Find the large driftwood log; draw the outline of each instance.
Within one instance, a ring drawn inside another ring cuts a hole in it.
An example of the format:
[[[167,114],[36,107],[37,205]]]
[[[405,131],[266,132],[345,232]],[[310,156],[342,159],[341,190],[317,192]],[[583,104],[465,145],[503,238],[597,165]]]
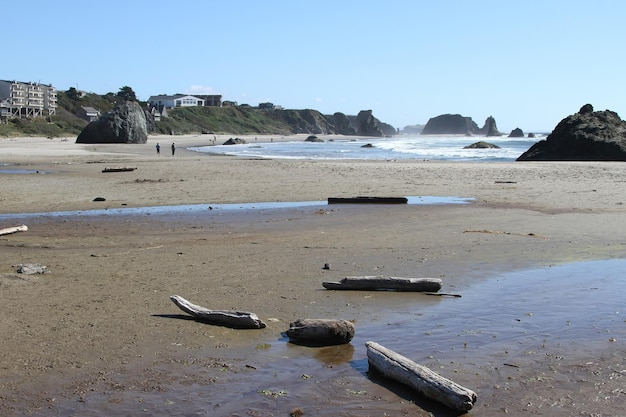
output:
[[[326,346],[344,344],[349,343],[353,338],[355,329],[353,322],[346,320],[322,319],[299,319],[291,324],[286,333],[292,343],[307,346]]]
[[[438,292],[442,286],[442,280],[438,278],[414,278],[392,277],[368,276],[354,277],[346,277],[338,282],[326,281],[322,284],[326,289],[337,290],[384,290],[407,291]]]
[[[378,197],[358,196],[356,197],[328,197],[328,204],[408,204],[408,198],[404,197]]]
[[[215,310],[211,310],[191,303],[178,295],[174,295],[169,297],[181,310],[191,315],[200,321],[211,324],[239,329],[256,329],[265,328],[266,324],[258,318],[256,314],[248,312]]]
[[[382,375],[411,387],[424,396],[440,403],[452,409],[465,412],[471,410],[477,399],[476,393],[434,372],[428,368],[418,364],[405,357],[374,342],[368,341],[366,345],[369,366]]]
[[[12,233],[27,231],[28,227],[25,225],[19,225],[21,226],[12,227],[1,229],[0,230],[0,235],[1,235],[14,234]]]

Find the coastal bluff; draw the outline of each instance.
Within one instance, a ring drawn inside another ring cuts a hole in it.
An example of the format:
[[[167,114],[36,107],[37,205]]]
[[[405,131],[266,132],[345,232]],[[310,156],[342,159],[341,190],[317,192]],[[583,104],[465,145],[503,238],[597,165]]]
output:
[[[482,128],[479,128],[477,124],[469,117],[463,116],[459,114],[444,114],[429,119],[427,123],[420,134],[425,135],[436,135],[440,134],[459,135],[457,134],[468,135],[500,136],[503,134],[498,131],[495,119],[491,116],[486,119]]]
[[[516,161],[626,161],[626,124],[617,113],[609,110],[594,111],[592,104],[585,104],[578,112],[561,120],[552,132],[547,138],[536,143],[520,156]]]

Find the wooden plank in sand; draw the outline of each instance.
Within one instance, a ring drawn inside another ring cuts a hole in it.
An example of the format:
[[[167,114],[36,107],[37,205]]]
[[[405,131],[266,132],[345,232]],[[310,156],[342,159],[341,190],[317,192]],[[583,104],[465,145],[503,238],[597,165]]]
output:
[[[11,234],[19,232],[27,231],[28,227],[25,225],[19,225],[21,226],[12,227],[1,229],[0,230],[0,235],[4,235]]]
[[[359,196],[355,197],[328,197],[328,204],[407,204],[409,200],[405,197],[378,197]]]
[[[366,344],[369,367],[383,376],[409,386],[425,397],[438,402],[454,410],[465,412],[471,410],[477,399],[476,393],[436,373],[428,368],[418,364],[403,356],[369,340]]]
[[[211,310],[191,303],[178,295],[174,295],[169,297],[181,310],[191,315],[198,320],[210,324],[239,329],[256,329],[265,328],[266,324],[258,318],[256,314],[248,312],[216,310]]]
[[[331,290],[362,290],[366,291],[379,290],[409,291],[420,292],[436,292],[440,290],[442,286],[442,280],[438,278],[416,278],[394,277],[368,276],[352,276],[343,278],[338,282],[326,281],[322,284],[324,288]]]

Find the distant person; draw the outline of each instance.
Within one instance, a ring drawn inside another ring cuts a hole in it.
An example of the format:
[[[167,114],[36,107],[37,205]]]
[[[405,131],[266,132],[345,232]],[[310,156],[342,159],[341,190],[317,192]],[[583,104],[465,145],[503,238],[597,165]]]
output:
[[[160,155],[160,145],[158,142],[156,145],[156,149],[157,155]]]
[[[172,156],[174,156],[176,148],[175,146],[175,142],[174,144],[173,142],[171,146]]]

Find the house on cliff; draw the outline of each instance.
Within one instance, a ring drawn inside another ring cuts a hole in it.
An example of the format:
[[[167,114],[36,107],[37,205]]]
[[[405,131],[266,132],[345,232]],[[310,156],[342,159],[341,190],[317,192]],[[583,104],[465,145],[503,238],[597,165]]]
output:
[[[189,95],[177,94],[175,95],[167,95],[149,96],[148,102],[151,107],[171,109],[177,107],[204,106],[204,100],[200,98]]]

